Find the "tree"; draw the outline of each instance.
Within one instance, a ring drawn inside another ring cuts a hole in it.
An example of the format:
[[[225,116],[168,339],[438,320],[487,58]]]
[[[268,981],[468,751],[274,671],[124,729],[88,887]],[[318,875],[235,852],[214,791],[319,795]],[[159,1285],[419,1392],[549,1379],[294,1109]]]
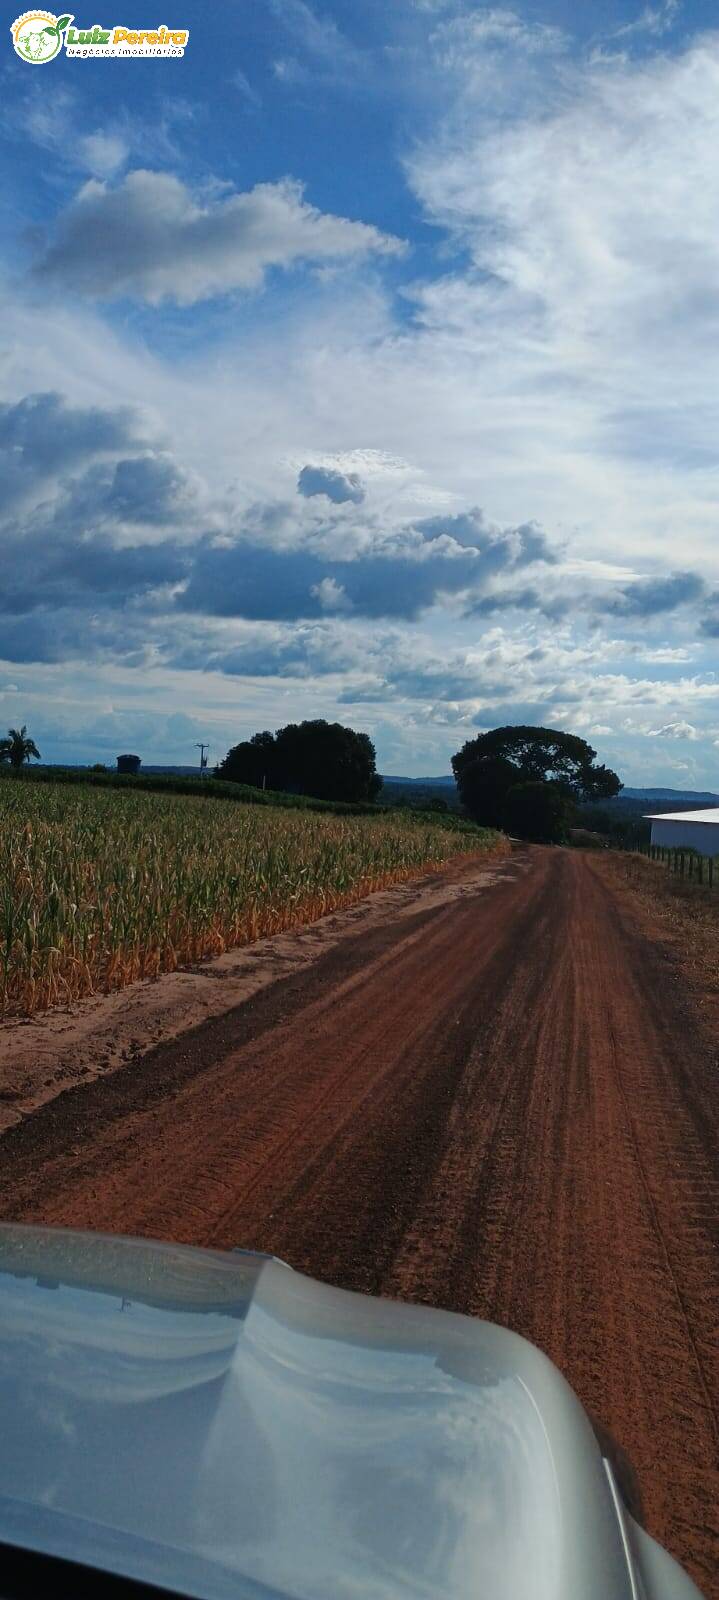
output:
[[[499,757],[471,760],[463,767],[460,774],[455,770],[462,803],[474,820],[487,827],[498,828],[502,826],[505,803],[509,791],[517,781],[517,769],[509,760]],[[460,758],[454,757],[453,766]]]
[[[275,736],[269,730],[256,734],[249,740],[232,747],[222,763],[218,766],[216,775],[221,778],[255,787],[280,788]]]
[[[367,735],[321,718],[284,726],[274,734],[264,732],[232,748],[217,770],[218,777],[249,784],[333,800],[353,801],[374,799],[383,782],[376,772],[374,746]]]
[[[513,784],[553,782],[569,797],[577,801],[606,799],[618,793],[622,785],[617,775],[605,766],[595,765],[596,751],[583,739],[559,730],[527,726],[504,726],[480,735],[468,742],[452,759],[452,766],[463,803],[473,816],[473,802],[482,791],[483,774],[491,770],[496,793],[506,781],[506,795]],[[471,770],[481,763],[485,764],[479,772]],[[512,768],[510,785],[506,764]]]
[[[10,728],[8,732],[8,737],[0,740],[0,763],[10,764],[14,770],[20,770],[23,764],[33,758],[40,760],[40,753],[32,739],[27,736],[27,728],[24,724],[20,729]]]
[[[558,783],[536,780],[514,785],[507,795],[503,817],[504,828],[509,833],[519,838],[541,843],[561,843],[567,840],[574,816],[574,803]]]

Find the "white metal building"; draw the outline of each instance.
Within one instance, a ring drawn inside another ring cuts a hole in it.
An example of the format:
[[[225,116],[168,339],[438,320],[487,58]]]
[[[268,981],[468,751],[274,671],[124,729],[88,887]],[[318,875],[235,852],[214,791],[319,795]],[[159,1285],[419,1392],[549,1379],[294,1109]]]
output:
[[[651,844],[672,849],[693,849],[704,856],[719,857],[719,807],[701,810],[662,814],[645,814],[645,820],[651,821]]]

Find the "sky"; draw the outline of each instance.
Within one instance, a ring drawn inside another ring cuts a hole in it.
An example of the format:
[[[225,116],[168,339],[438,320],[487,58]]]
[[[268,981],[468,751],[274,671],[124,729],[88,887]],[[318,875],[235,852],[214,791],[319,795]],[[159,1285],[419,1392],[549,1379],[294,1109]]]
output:
[[[128,750],[150,763],[193,763],[204,740],[212,764],[252,732],[319,715],[370,733],[384,773],[446,774],[452,754],[480,731],[509,721],[559,727],[585,737],[626,784],[719,789],[719,472],[719,37],[716,8],[699,0],[587,0],[480,6],[458,0],[231,0],[222,10],[171,0],[159,10],[133,3],[75,14],[75,27],[190,28],[183,58],[19,60],[7,25],[0,63],[2,320],[0,354],[0,728],[26,723],[47,762],[108,762]]]

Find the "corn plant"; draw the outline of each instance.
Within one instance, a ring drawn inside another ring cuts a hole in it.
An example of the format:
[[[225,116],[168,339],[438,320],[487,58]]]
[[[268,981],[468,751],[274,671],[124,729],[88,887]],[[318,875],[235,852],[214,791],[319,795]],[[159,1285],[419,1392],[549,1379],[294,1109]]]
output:
[[[451,832],[436,823],[405,814],[351,817],[238,805],[225,801],[98,789],[22,784],[8,780],[0,783],[0,1016],[25,1015],[166,972],[304,922],[351,903],[371,891],[463,854],[498,848],[497,836]]]

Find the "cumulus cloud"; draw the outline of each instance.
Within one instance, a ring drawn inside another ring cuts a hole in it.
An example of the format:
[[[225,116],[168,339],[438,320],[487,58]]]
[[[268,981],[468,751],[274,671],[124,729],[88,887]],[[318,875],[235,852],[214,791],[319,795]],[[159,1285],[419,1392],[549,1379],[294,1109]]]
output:
[[[607,609],[639,617],[647,617],[673,611],[679,607],[700,601],[706,592],[706,584],[700,576],[693,572],[676,572],[665,577],[648,579],[626,586],[607,602]]]
[[[186,573],[186,554],[174,545],[139,544],[125,547],[116,545],[105,533],[86,538],[80,533],[71,533],[48,540],[40,527],[31,537],[26,530],[19,535],[3,535],[0,547],[2,552],[3,580],[0,590],[0,613],[17,621],[39,611],[52,613],[65,607],[81,614],[84,608],[94,612],[98,606],[124,608],[129,602],[180,581]],[[0,651],[8,659],[19,659],[6,653],[10,638],[8,623],[3,621]]]
[[[304,200],[302,186],[289,179],[256,185],[251,191],[207,199],[196,197],[182,181],[170,174],[137,169],[115,188],[91,179],[58,221],[56,237],[35,269],[42,283],[108,300],[129,295],[156,305],[166,299],[187,306],[214,296],[260,288],[269,269],[351,260],[370,254],[395,255],[403,249],[401,242],[372,226],[320,211]]]
[[[387,527],[363,513],[358,525],[346,520],[306,526],[296,522],[288,538],[286,507],[256,507],[240,535],[230,540],[205,540],[196,553],[189,580],[177,602],[182,609],[215,615],[281,619],[314,617],[328,610],[351,610],[357,616],[415,619],[432,606],[460,595],[465,606],[500,574],[513,574],[530,565],[555,559],[542,533],[535,526],[501,529],[489,524],[480,511]],[[277,542],[258,543],[251,530],[268,530]]]
[[[50,392],[27,395],[17,402],[0,402],[0,491],[3,515],[13,503],[37,491],[50,480],[71,472],[77,465],[141,444],[144,429],[139,414],[130,407],[72,406],[60,394]]]
[[[347,502],[360,503],[365,499],[365,492],[360,479],[356,473],[344,474],[335,470],[307,465],[301,469],[298,479],[298,489],[300,494],[306,497],[325,495],[333,502],[338,504]]]
[[[143,421],[131,408],[73,407],[58,393],[27,397],[0,407],[0,477],[6,490],[0,515],[0,549],[5,581],[0,589],[0,654],[7,661],[49,663],[83,656],[139,665],[153,648],[185,665],[224,673],[302,673],[308,671],[307,638],[314,637],[314,670],[337,674],[366,649],[354,642],[348,658],[336,631],[323,664],[316,648],[317,635],[305,630],[331,623],[338,630],[363,623],[410,622],[435,606],[465,604],[499,580],[556,559],[544,533],[533,523],[502,529],[476,509],[410,521],[386,521],[376,509],[367,510],[359,475],[309,467],[294,502],[260,502],[240,512],[230,495],[213,501],[209,488],[168,450],[156,447]],[[377,679],[377,696],[429,694],[439,704],[469,693],[476,686],[476,669],[451,668],[440,658],[430,667],[396,663],[395,672]],[[263,669],[257,641],[238,645],[236,629],[274,626],[280,629]],[[509,692],[504,676],[491,671],[503,693]],[[224,628],[221,647],[209,643]]]
[[[715,591],[707,595],[706,607],[700,625],[700,632],[707,638],[719,638],[719,592]]]
[[[684,741],[695,741],[699,736],[697,728],[685,720],[674,720],[666,723],[660,727],[647,730],[647,736],[653,738],[666,738]]]
[[[325,576],[318,584],[312,586],[310,592],[313,598],[317,599],[322,609],[329,612],[339,612],[351,608],[352,604],[343,585],[334,578]]]
[[[499,529],[488,520],[480,508],[475,507],[465,512],[443,514],[422,519],[416,523],[417,530],[429,541],[445,540],[467,549],[472,548],[482,551],[486,564],[497,570],[525,567],[534,563],[553,564],[559,559],[543,531],[535,522],[525,523],[513,528]]]
[[[297,684],[297,707],[375,706],[373,717],[395,718],[403,736],[430,740],[431,728],[455,744],[471,729],[519,719],[584,730],[616,725],[623,710],[634,720],[624,736],[631,743],[644,735],[687,742],[684,709],[716,706],[719,688],[692,678],[670,685],[609,673],[604,666],[622,643],[597,634],[583,650],[578,646],[576,617],[592,618],[592,606],[639,630],[646,653],[649,625],[683,606],[688,618],[708,604],[705,586],[690,572],[625,581],[623,568],[610,591],[604,566],[593,577],[570,561],[535,521],[502,527],[475,507],[407,519],[383,509],[385,493],[347,468],[317,468],[340,498],[322,491],[242,506],[232,493],[217,496],[152,436],[143,417],[130,409],[72,406],[58,394],[6,403],[0,412],[0,463],[31,479],[33,457],[49,439],[41,490],[28,505],[20,494],[0,522],[4,582],[0,594],[0,659],[45,671],[62,662],[118,663],[129,669],[211,674],[219,681]],[[361,503],[345,494],[356,477],[365,494]],[[539,625],[554,607],[554,627],[542,633]],[[431,612],[426,631],[407,627]]]
[[[119,460],[115,465],[103,497],[97,494],[98,512],[106,511],[108,515],[119,521],[141,524],[165,525],[172,522],[176,525],[188,515],[188,502],[194,498],[195,490],[189,474],[166,452],[156,452]]]
[[[89,604],[107,611],[135,603],[192,617],[299,624],[327,617],[414,621],[434,608],[448,607],[470,623],[512,613],[561,621],[569,612],[620,616],[630,623],[703,602],[704,582],[691,571],[642,580],[598,593],[565,574],[548,586],[547,577],[561,566],[560,553],[535,521],[501,528],[476,507],[407,521],[387,520],[367,505],[359,474],[308,465],[300,471],[298,500],[257,502],[241,511],[229,497],[214,502],[208,487],[167,451],[143,440],[143,422],[130,408],[71,407],[60,395],[33,396],[0,408],[0,480],[5,484],[3,552],[7,576],[0,605],[7,616]],[[457,678],[447,673],[446,696],[460,698]],[[23,507],[23,490],[42,486],[32,505]]]
[[[55,659],[62,639],[73,633],[81,640],[89,639],[88,623],[98,609],[122,609],[161,591],[166,594],[187,576],[187,540],[198,536],[197,517],[202,513],[212,526],[212,507],[198,480],[168,452],[147,447],[147,428],[140,413],[130,407],[72,406],[58,393],[46,393],[0,404],[0,560],[2,564],[0,653],[7,659]]]

